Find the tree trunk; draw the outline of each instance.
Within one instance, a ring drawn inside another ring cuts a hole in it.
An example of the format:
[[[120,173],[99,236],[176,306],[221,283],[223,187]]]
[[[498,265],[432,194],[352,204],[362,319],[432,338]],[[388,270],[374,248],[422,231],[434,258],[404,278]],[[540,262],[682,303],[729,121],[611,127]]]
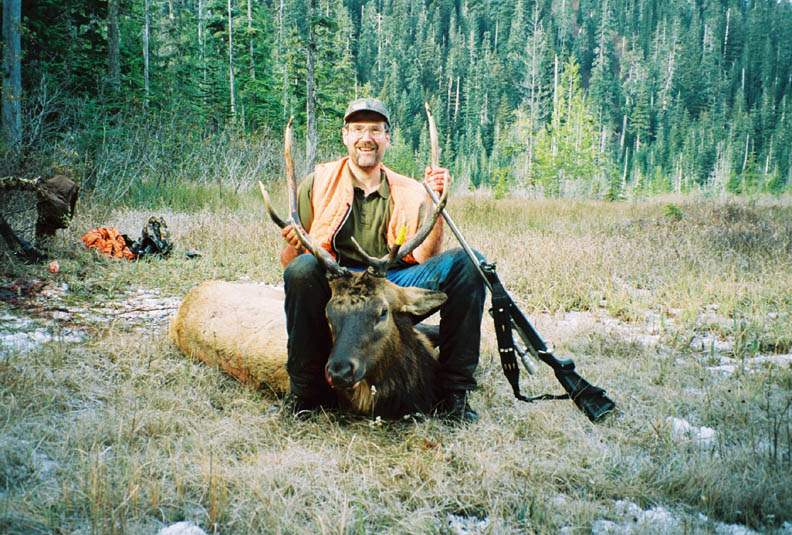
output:
[[[9,144],[14,145],[21,143],[21,53],[21,0],[3,0],[3,17],[2,30],[4,46],[3,63],[2,108],[2,130],[3,136]]]
[[[254,49],[253,27],[252,18],[252,0],[248,0],[247,5],[248,28],[249,44],[249,54],[250,58],[249,63],[249,72],[251,80],[255,80],[256,76],[255,70]]]
[[[382,43],[383,39],[382,32],[382,24],[383,16],[378,10],[377,15],[377,71],[378,73],[382,72]]]
[[[120,41],[119,18],[119,0],[108,0],[107,32],[108,36],[107,75],[107,80],[114,93],[120,90],[121,77],[120,79]]]
[[[282,92],[282,97],[283,111],[282,116],[285,121],[290,116],[289,109],[288,80],[288,61],[279,61],[283,77]],[[284,38],[283,34],[284,30],[284,17],[285,11],[284,0],[280,0],[278,12],[278,37],[277,48],[279,58],[285,58],[285,53]]]
[[[313,22],[316,12],[316,0],[310,0],[310,5],[308,15],[309,24],[308,27],[308,42],[306,58],[306,163],[307,169],[313,169],[316,156],[317,138],[315,110],[316,103],[315,84],[315,69],[314,62],[316,50],[315,36]]]
[[[454,121],[456,121],[458,116],[460,104],[460,76],[457,76],[456,85],[456,90],[454,110]]]
[[[204,113],[208,109],[208,105],[207,86],[208,88],[207,72],[205,56],[205,42],[204,19],[204,7],[203,0],[198,0],[198,32],[199,60],[199,67],[201,71],[200,92]]]
[[[145,94],[144,99],[144,107],[148,109],[150,97],[150,85],[149,81],[150,77],[149,67],[150,63],[149,37],[150,35],[150,23],[149,0],[145,0],[145,16],[143,34],[143,46],[144,68],[144,90]]]
[[[236,121],[236,109],[235,94],[234,73],[233,47],[232,26],[232,4],[231,0],[228,0],[227,4],[228,14],[228,46],[229,68],[229,78],[230,100],[230,110],[232,121]]]

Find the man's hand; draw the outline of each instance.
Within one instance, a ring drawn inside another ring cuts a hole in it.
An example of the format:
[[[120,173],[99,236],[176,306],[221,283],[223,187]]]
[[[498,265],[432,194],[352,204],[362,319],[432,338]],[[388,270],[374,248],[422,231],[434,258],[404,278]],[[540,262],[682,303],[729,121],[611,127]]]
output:
[[[442,194],[444,181],[447,178],[449,185],[451,181],[450,172],[445,168],[432,168],[427,166],[425,169],[424,180],[428,183],[432,190],[436,192],[438,195]]]
[[[298,254],[304,251],[303,247],[296,232],[290,223],[281,229],[281,235],[286,241]]]
[[[281,234],[288,244],[281,251],[280,259],[284,269],[295,257],[304,253],[305,251],[292,225],[287,225],[281,229]]]

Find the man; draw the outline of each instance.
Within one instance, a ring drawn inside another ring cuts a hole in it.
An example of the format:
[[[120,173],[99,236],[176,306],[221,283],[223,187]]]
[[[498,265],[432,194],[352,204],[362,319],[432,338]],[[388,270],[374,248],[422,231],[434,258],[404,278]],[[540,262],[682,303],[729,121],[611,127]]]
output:
[[[381,161],[391,141],[390,120],[385,104],[375,99],[366,98],[353,101],[345,113],[342,137],[349,155],[339,160],[317,165],[314,172],[303,180],[298,191],[298,209],[302,225],[313,239],[332,253],[343,267],[362,269],[366,266],[352,242],[352,238],[372,257],[383,257],[394,239],[393,230],[404,223],[404,218],[419,222],[432,207],[420,183],[386,168]],[[435,382],[435,395],[440,413],[456,422],[475,422],[479,416],[467,403],[467,393],[476,386],[473,375],[478,363],[481,322],[486,289],[475,268],[461,248],[441,253],[443,223],[441,218],[424,242],[389,272],[386,278],[399,285],[420,287],[445,292],[449,297],[440,310],[440,357]],[[325,380],[324,370],[332,344],[325,313],[330,291],[323,269],[312,255],[306,255],[294,229],[288,224],[281,232],[287,243],[281,254],[284,271],[288,341],[287,369],[290,379],[290,393],[284,400],[285,409],[293,414],[321,406],[333,406],[336,397]],[[446,179],[450,182],[449,170],[426,168],[424,179],[440,194]],[[425,199],[419,207],[413,200],[417,198]]]

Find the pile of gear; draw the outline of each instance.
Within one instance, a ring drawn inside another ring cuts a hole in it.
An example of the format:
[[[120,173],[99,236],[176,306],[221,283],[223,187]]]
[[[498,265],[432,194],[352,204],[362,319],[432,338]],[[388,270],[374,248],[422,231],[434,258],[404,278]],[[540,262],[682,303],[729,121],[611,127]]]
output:
[[[0,209],[0,236],[10,251],[16,256],[27,262],[39,262],[46,258],[47,241],[55,236],[56,230],[68,228],[74,216],[80,187],[64,175],[58,175],[45,181],[40,178],[29,179],[14,177],[0,177],[0,191],[4,200]],[[81,239],[87,248],[94,248],[106,256],[133,260],[149,256],[169,256],[173,248],[165,220],[159,217],[151,217],[143,228],[140,238],[136,240],[121,234],[113,227],[104,227],[89,231]]]
[[[165,220],[159,217],[151,217],[143,228],[141,237],[134,241],[127,235],[120,234],[118,230],[112,227],[104,227],[92,230],[86,233],[81,239],[88,248],[94,248],[107,257],[134,259],[153,255],[167,257],[171,252],[173,247]]]

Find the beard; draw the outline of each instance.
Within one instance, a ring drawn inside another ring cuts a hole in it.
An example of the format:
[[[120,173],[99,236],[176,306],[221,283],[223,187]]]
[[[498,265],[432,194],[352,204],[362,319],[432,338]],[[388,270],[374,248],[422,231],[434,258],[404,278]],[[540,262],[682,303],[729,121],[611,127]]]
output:
[[[378,166],[381,160],[383,151],[381,146],[374,143],[368,142],[369,143],[355,145],[350,152],[350,157],[357,166],[363,169],[370,169]]]

